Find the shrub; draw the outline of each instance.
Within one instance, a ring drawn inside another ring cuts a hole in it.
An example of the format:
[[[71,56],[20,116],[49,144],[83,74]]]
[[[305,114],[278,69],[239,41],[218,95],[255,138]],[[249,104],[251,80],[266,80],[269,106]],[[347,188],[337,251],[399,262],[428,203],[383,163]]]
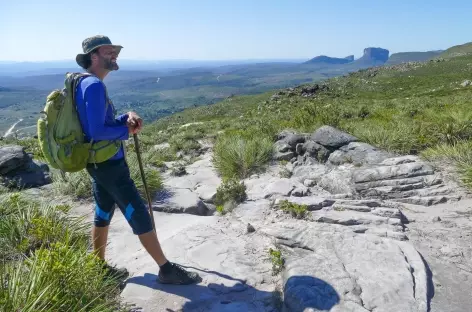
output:
[[[23,262],[2,266],[0,274],[0,304],[5,311],[59,311],[125,311],[120,307],[119,296],[119,280],[106,276],[107,272],[103,269],[102,262],[93,254],[87,251],[87,245],[82,242],[73,243],[66,239],[62,242],[56,242],[47,248],[42,247],[36,250],[32,256]]]
[[[464,140],[462,141],[458,141],[453,144],[444,143],[431,148],[427,149],[421,153],[421,156],[431,161],[445,162],[448,164],[453,165],[455,170],[459,175],[462,182],[466,187],[472,188],[472,141],[468,140]]]
[[[254,173],[262,170],[267,162],[272,158],[273,144],[271,138],[258,133],[248,133],[241,131],[239,132],[227,133],[218,138],[214,147],[213,163],[220,174],[225,178],[245,178]]]
[[[247,196],[246,191],[246,187],[244,183],[240,183],[237,179],[230,179],[228,180],[224,180],[222,184],[217,188],[217,192],[215,198],[215,205],[222,206],[231,201],[237,204],[241,203],[246,200]]]
[[[301,205],[289,202],[288,200],[282,200],[279,205],[280,209],[284,211],[285,212],[289,213],[294,217],[298,219],[300,219],[304,218],[307,212],[307,206],[305,205]]]
[[[0,255],[4,259],[9,259],[20,258],[26,256],[41,246],[47,246],[56,242],[61,241],[68,237],[72,242],[79,241],[86,241],[88,236],[87,225],[81,222],[84,220],[80,217],[73,217],[63,213],[69,209],[64,205],[55,205],[48,203],[42,203],[30,200],[26,198],[18,193],[14,193],[0,200],[1,211],[0,222]]]
[[[281,272],[285,265],[285,262],[282,256],[282,254],[280,250],[275,250],[271,248],[269,250],[269,255],[271,259],[272,267],[272,274],[275,275],[276,275]]]

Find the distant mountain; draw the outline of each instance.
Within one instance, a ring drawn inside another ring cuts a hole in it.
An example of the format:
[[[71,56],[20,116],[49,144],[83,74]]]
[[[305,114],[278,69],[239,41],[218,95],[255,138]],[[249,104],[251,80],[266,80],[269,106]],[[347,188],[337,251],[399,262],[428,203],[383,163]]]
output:
[[[12,89],[0,86],[0,92],[8,92],[12,91]]]
[[[472,42],[471,42],[460,45],[457,45],[449,48],[442,53],[437,57],[441,58],[450,58],[467,55],[472,54]]]
[[[388,61],[389,57],[389,50],[377,47],[370,47],[364,49],[364,52],[362,57],[354,61],[355,65],[364,67],[365,66],[377,66],[385,64]]]
[[[255,59],[239,60],[170,60],[155,61],[126,59],[119,59],[119,63],[121,70],[139,71],[147,71],[147,70],[168,72],[171,71],[198,67],[205,68],[212,68],[229,65],[245,65],[263,63],[268,63],[281,62],[295,64],[305,61],[302,59],[265,59],[259,60]],[[81,71],[82,69],[72,60],[64,61],[25,62],[12,62],[0,61],[0,76],[12,76],[16,77],[23,76],[32,76],[52,74],[69,71]]]
[[[426,61],[438,56],[443,52],[445,51],[441,50],[437,50],[437,51],[415,52],[404,52],[396,53],[392,54],[386,63],[386,65],[395,65],[406,62],[419,62]]]
[[[307,64],[345,64],[354,61],[354,55],[351,55],[344,58],[338,58],[322,55],[315,57],[304,63]]]

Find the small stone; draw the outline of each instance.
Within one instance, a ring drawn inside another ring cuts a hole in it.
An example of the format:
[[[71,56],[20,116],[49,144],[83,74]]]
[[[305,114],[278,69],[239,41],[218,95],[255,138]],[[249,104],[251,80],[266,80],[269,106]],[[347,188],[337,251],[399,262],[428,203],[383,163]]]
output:
[[[298,143],[296,146],[296,154],[300,155],[303,154],[303,145],[305,144],[301,143]]]
[[[431,220],[434,222],[440,222],[441,220],[442,219],[438,216],[435,217]]]
[[[304,186],[298,186],[300,187],[296,187],[292,192],[291,195],[297,197],[302,197],[307,195],[308,193],[308,188]]]
[[[311,179],[305,179],[303,183],[305,185],[303,186],[309,187],[313,187],[316,183],[317,182]]]
[[[247,232],[250,233],[255,232],[255,228],[249,223],[247,225]]]

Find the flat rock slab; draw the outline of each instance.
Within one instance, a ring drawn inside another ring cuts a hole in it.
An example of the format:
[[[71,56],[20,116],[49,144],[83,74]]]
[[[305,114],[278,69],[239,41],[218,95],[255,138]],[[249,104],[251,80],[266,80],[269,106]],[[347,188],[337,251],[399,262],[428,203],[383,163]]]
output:
[[[386,159],[393,156],[393,155],[387,152],[380,150],[369,144],[361,142],[352,142],[347,145],[343,146],[331,154],[328,159],[329,162],[334,165],[340,165],[346,163],[351,163],[357,166],[361,165],[372,164],[376,164],[380,163]]]
[[[268,198],[283,196],[290,196],[290,195],[294,189],[307,190],[305,186],[300,182],[296,179],[283,178],[275,177],[268,173],[266,173],[259,176],[249,178],[244,181],[247,189],[246,192],[249,200],[258,200]]]
[[[425,163],[406,163],[397,165],[387,166],[380,166],[372,168],[363,169],[355,170],[353,173],[353,181],[356,183],[361,183],[382,180],[394,179],[403,178],[408,178],[426,175],[434,174],[433,168],[429,165]]]
[[[257,311],[276,312],[275,288],[276,278],[271,275],[271,265],[267,251],[270,241],[267,237],[256,233],[246,234],[246,225],[240,222],[233,222],[217,217],[194,217],[182,215],[168,215],[161,213],[155,213],[158,233],[163,249],[169,259],[199,273],[203,280],[199,284],[182,286],[170,285],[162,285],[156,282],[158,267],[142,248],[136,236],[123,229],[128,226],[122,217],[112,225],[114,230],[110,232],[110,248],[106,256],[119,265],[124,266],[130,271],[130,277],[121,295],[124,301],[132,304],[140,311]]]
[[[188,189],[174,189],[172,190],[164,190],[157,193],[152,204],[153,210],[171,213],[183,213],[199,215],[204,216],[210,214],[210,210],[205,203],[201,200],[197,194]]]
[[[216,194],[218,186],[221,184],[221,180],[218,176],[211,162],[211,154],[204,154],[201,159],[186,167],[187,174],[178,177],[168,174],[164,175],[163,189],[155,195],[152,206],[154,210],[172,213],[184,213],[200,215],[207,215],[212,214],[212,209],[209,209],[207,205],[212,203]]]
[[[407,243],[382,238],[371,235],[358,234],[328,227],[322,227],[309,222],[301,226],[300,222],[286,222],[265,228],[263,232],[278,238],[285,257],[285,270],[283,274],[284,296],[287,311],[299,312],[310,311],[401,311],[410,312],[427,311],[428,297],[426,269],[419,254]]]

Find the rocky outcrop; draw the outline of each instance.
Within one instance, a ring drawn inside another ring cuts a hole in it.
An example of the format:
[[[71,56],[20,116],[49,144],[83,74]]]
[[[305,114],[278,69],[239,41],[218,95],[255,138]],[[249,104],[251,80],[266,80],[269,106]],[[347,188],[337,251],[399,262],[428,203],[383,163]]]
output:
[[[33,160],[32,156],[26,153],[23,147],[16,145],[8,145],[0,147],[0,172],[1,184],[7,187],[19,189],[39,187],[52,183],[49,173],[49,167],[45,164],[35,160]]]
[[[348,194],[354,198],[364,198],[381,199],[427,206],[444,202],[457,200],[461,198],[461,193],[457,192],[455,187],[444,182],[439,173],[434,170],[432,166],[426,163],[416,156],[398,156],[375,147],[365,142],[361,142],[354,136],[329,126],[323,126],[311,134],[302,134],[291,131],[285,131],[280,134],[277,141],[274,145],[276,152],[274,157],[278,160],[283,159],[288,160],[289,156],[293,156],[284,168],[290,173],[292,178],[303,184],[315,185],[331,194]],[[283,146],[284,153],[280,152]]]

